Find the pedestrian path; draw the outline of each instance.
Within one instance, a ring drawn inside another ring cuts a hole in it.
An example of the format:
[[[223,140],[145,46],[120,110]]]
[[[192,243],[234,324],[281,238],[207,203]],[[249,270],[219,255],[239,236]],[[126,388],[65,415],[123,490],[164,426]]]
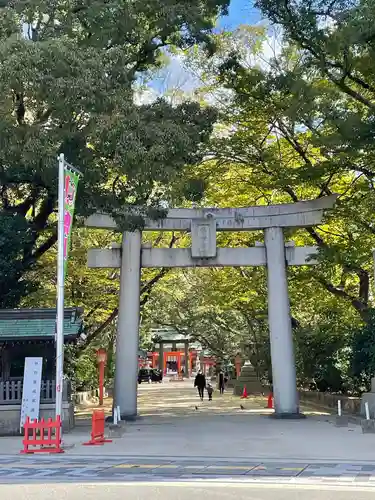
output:
[[[269,415],[273,413],[273,410],[267,409],[267,398],[268,394],[255,396],[250,395],[248,399],[242,400],[238,396],[234,396],[230,388],[221,395],[217,389],[214,392],[212,401],[208,401],[207,392],[203,403],[199,400],[197,391],[193,388],[193,379],[189,379],[181,382],[170,382],[167,380],[160,384],[140,384],[138,387],[138,409],[140,416],[145,418],[152,417],[170,418],[171,417],[185,417],[191,415],[196,415],[197,411],[201,415],[207,416],[212,415],[232,415],[240,412],[259,415]],[[76,417],[81,418],[87,418],[95,408],[100,407],[93,405],[91,406],[77,406]],[[307,414],[327,414],[326,412],[317,410],[310,406],[302,405],[302,410]],[[104,402],[104,409],[109,416],[113,403],[112,398],[106,398]]]
[[[279,420],[271,418],[272,410],[265,409],[267,397],[255,397],[244,400],[227,393],[222,396],[217,395],[213,402],[205,401],[201,404],[191,381],[187,383],[142,384],[139,393],[140,420],[123,423],[121,435],[113,436],[113,442],[100,446],[82,446],[90,437],[90,419],[92,408],[86,409],[86,418],[78,419],[78,424],[74,432],[63,434],[65,456],[71,457],[84,456],[105,460],[114,457],[134,457],[138,459],[158,457],[181,459],[185,458],[206,460],[231,458],[236,461],[251,460],[259,463],[269,460],[310,463],[320,460],[345,463],[375,461],[375,435],[363,435],[360,426],[352,424],[345,428],[335,428],[335,419],[328,414],[321,414],[302,406],[307,418],[299,420]],[[21,436],[0,438],[0,452],[18,456],[23,443]]]
[[[193,414],[197,411],[204,414],[212,414],[235,413],[239,411],[241,403],[240,398],[233,396],[232,391],[228,391],[221,395],[216,390],[213,397],[213,401],[208,401],[207,397],[201,403],[190,379],[182,382],[165,382],[162,384],[140,384],[138,391],[138,408],[139,414],[143,417],[172,417],[185,416]],[[243,405],[247,411],[268,414],[271,410],[267,410],[265,402],[266,398],[261,396],[253,396],[246,400]],[[87,416],[96,406],[81,406],[77,408],[76,414],[78,418]],[[112,398],[106,398],[104,402],[104,409],[109,415],[112,407]]]
[[[11,457],[1,456],[0,461],[0,483],[46,481],[50,480],[59,481],[114,481],[118,482],[127,481],[142,481],[159,480],[177,481],[212,480],[270,482],[297,482],[301,484],[312,483],[339,484],[346,483],[375,485],[375,463],[324,463],[259,461],[245,460],[238,461],[186,459],[167,460],[163,459],[135,459],[131,457],[113,457],[102,460],[88,456],[74,457],[35,456],[29,457]]]

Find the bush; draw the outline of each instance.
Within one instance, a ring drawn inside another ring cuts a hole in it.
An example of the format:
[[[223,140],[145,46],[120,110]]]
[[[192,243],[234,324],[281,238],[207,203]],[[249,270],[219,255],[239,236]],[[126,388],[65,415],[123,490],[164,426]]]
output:
[[[344,353],[343,349],[346,345],[348,337],[343,331],[339,334],[331,330],[330,326],[323,325],[318,329],[315,330],[304,328],[295,329],[296,364],[297,374],[297,379],[300,386],[324,392],[345,392],[344,376],[343,369],[344,364],[339,362],[339,352]]]
[[[371,379],[375,374],[375,310],[370,310],[367,323],[361,328],[359,328],[353,332],[351,350],[352,350],[351,363],[351,374],[353,381],[353,385],[358,393],[370,390],[371,384]]]
[[[98,386],[98,370],[95,352],[89,349],[84,353],[79,356],[77,348],[73,344],[65,347],[65,371],[72,384],[72,388],[73,392],[78,391],[82,391],[96,389]]]

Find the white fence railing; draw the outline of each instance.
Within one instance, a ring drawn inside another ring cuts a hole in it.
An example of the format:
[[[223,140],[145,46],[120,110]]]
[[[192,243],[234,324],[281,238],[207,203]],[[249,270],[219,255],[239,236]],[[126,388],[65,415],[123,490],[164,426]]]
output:
[[[0,405],[9,404],[21,404],[22,398],[23,380],[19,379],[20,380],[14,380],[0,381]],[[42,380],[41,385],[40,403],[51,403],[55,401],[55,380]],[[67,381],[64,381],[63,399],[66,400],[68,399],[68,394],[69,390]]]

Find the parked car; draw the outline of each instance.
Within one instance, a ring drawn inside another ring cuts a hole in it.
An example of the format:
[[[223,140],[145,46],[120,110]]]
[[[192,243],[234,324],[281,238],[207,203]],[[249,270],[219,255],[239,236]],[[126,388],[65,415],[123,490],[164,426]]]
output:
[[[139,370],[138,375],[138,383],[147,382],[149,383],[154,382],[162,382],[162,373],[160,370],[151,368],[144,368]]]
[[[161,370],[157,369],[152,369],[151,372],[151,381],[153,382],[157,382],[161,383],[163,378],[163,375]]]

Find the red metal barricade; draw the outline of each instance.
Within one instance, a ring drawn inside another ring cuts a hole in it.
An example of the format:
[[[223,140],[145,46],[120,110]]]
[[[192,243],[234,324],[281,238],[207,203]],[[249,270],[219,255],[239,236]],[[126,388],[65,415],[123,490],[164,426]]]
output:
[[[19,452],[23,454],[30,454],[42,452],[53,453],[64,453],[64,451],[61,447],[61,421],[60,416],[57,416],[55,421],[50,417],[47,422],[42,418],[40,421],[36,420],[31,421],[28,416],[24,425],[24,435],[23,444],[24,448]]]
[[[92,417],[92,426],[91,437],[90,441],[83,443],[85,445],[101,445],[105,443],[109,443],[113,441],[111,440],[105,439],[104,435],[105,429],[105,417],[104,410],[94,410]]]

